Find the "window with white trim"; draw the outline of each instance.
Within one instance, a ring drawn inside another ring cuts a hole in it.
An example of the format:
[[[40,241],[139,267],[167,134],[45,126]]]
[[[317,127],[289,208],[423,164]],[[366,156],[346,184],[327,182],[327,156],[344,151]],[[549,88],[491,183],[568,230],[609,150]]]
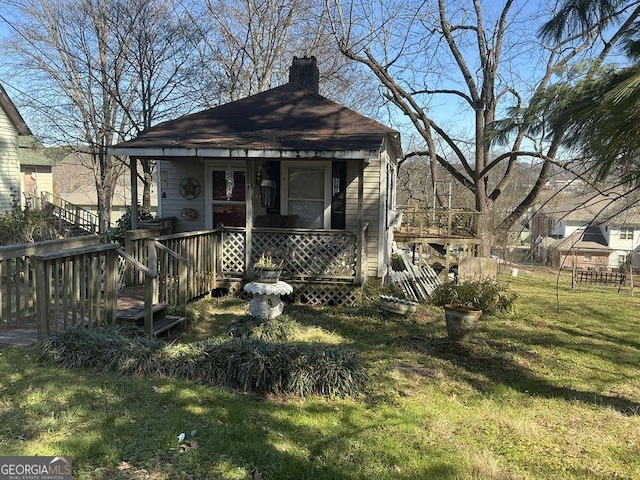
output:
[[[634,236],[634,228],[632,227],[621,227],[620,230],[620,237],[618,237],[622,240],[633,240]]]

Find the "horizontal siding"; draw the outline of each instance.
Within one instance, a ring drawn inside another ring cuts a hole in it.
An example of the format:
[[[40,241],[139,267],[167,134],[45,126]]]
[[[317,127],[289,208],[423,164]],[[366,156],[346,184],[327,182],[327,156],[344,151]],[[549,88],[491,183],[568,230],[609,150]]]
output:
[[[0,213],[11,209],[13,200],[10,195],[13,193],[20,194],[20,169],[18,155],[18,134],[15,128],[4,111],[0,107]]]
[[[161,179],[161,171],[167,171],[167,184],[166,197],[161,199],[161,209],[158,215],[165,216],[174,216],[178,219],[177,228],[178,232],[205,229],[206,198],[204,181],[205,166],[193,159],[181,159],[176,161],[166,161],[159,162],[158,172]],[[367,254],[368,276],[377,277],[378,258],[381,253],[379,244],[380,194],[380,169],[382,163],[380,159],[374,159],[364,168],[364,184],[363,221],[368,225],[366,250]],[[358,162],[350,161],[347,166],[346,219],[346,229],[354,231],[357,227],[358,205]],[[187,177],[194,177],[201,183],[201,194],[194,200],[186,200],[179,194],[178,185],[181,179]],[[198,218],[193,221],[188,221],[181,218],[181,212],[183,208],[194,208],[198,213]]]
[[[195,162],[192,158],[187,160],[169,161],[159,161],[158,168],[159,177],[160,179],[163,171],[167,171],[167,188],[165,192],[166,196],[160,199],[161,207],[159,211],[159,216],[165,217],[170,216],[176,217],[177,221],[176,228],[177,232],[200,230],[205,229],[205,202],[204,167],[201,163]],[[189,177],[197,179],[200,183],[200,194],[194,200],[186,200],[180,195],[179,188],[179,184],[182,179]],[[181,213],[184,208],[193,208],[199,214],[195,220],[186,220],[182,218]],[[163,192],[160,192],[161,197]]]
[[[368,273],[369,277],[377,277],[377,269],[379,253],[379,220],[380,170],[381,160],[374,159],[364,168],[363,189],[363,223],[368,224],[367,235],[367,247],[366,245]],[[356,162],[348,162],[347,175],[346,216],[346,229],[355,230],[357,226],[358,204],[358,185],[357,166]]]

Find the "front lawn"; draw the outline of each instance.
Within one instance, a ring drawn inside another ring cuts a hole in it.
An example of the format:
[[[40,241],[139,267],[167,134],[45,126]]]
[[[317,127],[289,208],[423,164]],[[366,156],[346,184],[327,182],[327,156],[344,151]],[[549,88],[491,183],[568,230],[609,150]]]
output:
[[[347,309],[288,306],[287,316],[299,324],[292,341],[323,343],[355,350],[368,368],[371,381],[357,398],[292,397],[260,396],[172,379],[100,373],[90,369],[69,369],[37,363],[33,350],[17,347],[0,349],[0,455],[72,455],[75,479],[363,479],[640,479],[640,291],[632,298],[628,290],[586,288],[571,292],[566,276],[555,291],[555,274],[521,271],[517,278],[507,278],[521,297],[514,313],[484,319],[476,336],[481,340],[471,345],[453,345],[445,339],[444,315],[440,308],[424,305],[411,317],[383,316],[373,304]],[[189,343],[220,334],[247,311],[247,302],[226,298],[199,303],[204,316],[177,340]]]

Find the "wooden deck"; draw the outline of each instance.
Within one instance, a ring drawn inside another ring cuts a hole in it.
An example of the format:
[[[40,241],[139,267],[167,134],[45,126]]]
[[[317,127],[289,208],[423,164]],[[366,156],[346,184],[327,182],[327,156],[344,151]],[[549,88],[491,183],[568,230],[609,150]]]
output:
[[[444,245],[449,244],[478,245],[482,243],[478,235],[478,226],[480,213],[475,211],[455,209],[420,209],[416,207],[406,207],[398,207],[402,215],[401,226],[394,231],[394,238],[398,241],[408,243],[423,243]]]

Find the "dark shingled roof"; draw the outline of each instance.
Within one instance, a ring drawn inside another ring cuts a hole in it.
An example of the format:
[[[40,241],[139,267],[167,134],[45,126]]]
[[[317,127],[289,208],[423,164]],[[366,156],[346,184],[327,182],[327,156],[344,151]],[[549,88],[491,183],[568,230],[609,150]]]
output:
[[[190,148],[298,151],[334,151],[379,150],[386,135],[393,134],[398,142],[400,137],[395,130],[325,98],[296,83],[289,83],[246,98],[159,124],[141,133],[134,139],[117,144],[114,148]]]

